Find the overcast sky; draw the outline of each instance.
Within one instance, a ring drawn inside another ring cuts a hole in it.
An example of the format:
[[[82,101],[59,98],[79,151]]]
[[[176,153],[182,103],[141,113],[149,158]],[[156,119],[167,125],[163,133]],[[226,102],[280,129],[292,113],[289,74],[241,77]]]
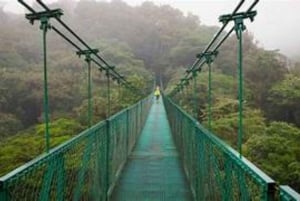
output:
[[[254,10],[258,10],[258,15],[256,16],[255,21],[251,24],[247,19],[246,23],[247,29],[254,34],[255,39],[259,41],[259,44],[267,49],[280,49],[282,52],[291,56],[300,55],[300,0],[260,0],[260,1]],[[191,12],[192,13],[199,16],[202,24],[211,25],[221,25],[218,21],[219,14],[230,14],[239,1],[240,0],[150,0],[159,5],[168,4],[183,11],[185,13]],[[21,6],[18,5],[17,0],[0,0],[1,4],[3,4],[5,11],[24,12]],[[145,0],[122,0],[131,5],[138,5],[140,4]],[[245,10],[254,0],[247,0],[241,10]],[[57,0],[44,0],[45,3],[49,3]],[[32,0],[24,0],[29,3],[34,1]]]

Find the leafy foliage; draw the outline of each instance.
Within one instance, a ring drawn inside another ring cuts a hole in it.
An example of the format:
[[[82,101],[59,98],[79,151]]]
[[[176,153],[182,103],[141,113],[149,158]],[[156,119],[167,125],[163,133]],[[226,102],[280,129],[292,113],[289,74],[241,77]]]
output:
[[[2,175],[13,169],[34,158],[39,155],[45,151],[45,138],[44,136],[45,132],[45,128],[44,124],[39,124],[19,133],[15,136],[11,137],[0,143],[0,175]],[[77,135],[83,128],[79,122],[73,119],[59,119],[50,123],[50,136],[51,134],[50,142],[50,146],[54,147],[69,139],[73,136]]]
[[[153,90],[153,77],[162,78],[166,93],[171,91],[187,69],[195,59],[195,55],[202,51],[218,28],[202,25],[198,17],[190,14],[185,15],[180,11],[169,6],[158,6],[150,2],[144,2],[140,6],[132,7],[119,0],[107,1],[86,1],[74,2],[61,0],[51,6],[63,8],[65,12],[64,18],[76,31],[80,35],[96,48],[100,48],[100,54],[132,83],[134,87],[146,93],[137,94],[111,81],[111,114],[130,105]],[[300,125],[299,90],[300,63],[295,63],[291,69],[285,57],[276,51],[267,51],[258,47],[251,33],[245,32],[243,36],[244,67],[245,77],[244,149],[247,156],[260,167],[276,179],[289,184],[299,190],[299,162],[300,154],[297,145],[299,141],[299,129],[291,124]],[[0,175],[41,154],[44,150],[43,106],[43,80],[41,47],[38,26],[31,26],[25,21],[24,16],[5,13],[0,11],[0,82]],[[75,135],[87,126],[87,68],[83,59],[79,60],[67,44],[50,30],[48,36],[49,97],[51,124],[51,147],[61,143]],[[232,35],[223,45],[218,56],[213,65],[212,100],[213,132],[230,144],[236,147],[238,113],[237,112],[237,70],[236,57],[237,51],[236,36]],[[174,98],[184,109],[192,114],[204,124],[207,124],[208,77],[207,68],[203,67],[202,71],[196,79],[196,88],[192,81],[186,89]],[[98,72],[93,63],[93,120],[97,122],[107,117],[107,81],[103,72]],[[273,120],[293,123],[272,122]]]
[[[298,96],[299,80],[297,65],[289,72],[287,58],[276,51],[267,51],[261,48],[257,47],[251,34],[245,32],[243,41],[244,65],[244,105],[243,126],[244,130],[243,135],[243,148],[245,156],[250,158],[252,162],[256,163],[260,168],[268,173],[274,178],[285,184],[289,184],[299,192],[300,186],[298,146],[299,138],[290,136],[292,132],[297,136],[300,129],[294,126],[284,123],[273,122],[274,120],[285,121],[299,126],[299,104],[300,100]],[[237,147],[238,119],[237,66],[237,47],[236,36],[231,36],[220,49],[220,52],[213,65],[212,84],[212,132],[235,148]],[[206,65],[196,80],[196,87],[192,81],[179,93],[173,98],[187,111],[195,117],[206,126],[208,126],[208,75],[206,69]],[[168,91],[175,87],[184,73],[177,75],[184,70],[179,69],[167,72],[173,72],[168,85]],[[180,67],[189,61],[180,60],[182,52],[172,51]],[[256,154],[256,151],[263,150],[260,154]],[[291,168],[290,174],[284,173]],[[281,136],[275,135],[269,133],[275,133],[283,135]],[[286,131],[290,132],[290,135],[285,135]],[[183,42],[181,48],[186,48]],[[183,51],[189,52],[187,48]],[[200,47],[202,43],[197,43]]]
[[[300,100],[300,76],[292,75],[294,74],[288,74],[290,75],[286,75],[285,79],[273,86],[270,91],[270,95],[269,99],[270,103],[273,107],[276,107],[276,110],[272,110],[270,113],[272,114],[270,118],[277,120],[285,121],[287,122],[294,123],[298,126],[300,126],[300,104],[299,106]]]
[[[213,106],[211,112],[212,110],[212,132],[219,137],[235,148],[237,147],[238,131],[238,101],[228,98],[219,98]],[[243,121],[244,129],[243,138],[243,142],[245,142],[255,134],[263,134],[266,128],[265,119],[261,111],[257,109],[253,109],[248,106],[245,106],[243,114],[244,119]],[[203,115],[203,124],[207,126],[208,118],[207,107]]]
[[[12,114],[4,113],[0,113],[0,142],[2,136],[3,138],[15,133],[19,130],[21,130],[23,126],[21,122]]]
[[[246,144],[246,154],[249,158],[251,160],[258,164],[261,168],[274,178],[278,179],[281,183],[285,184],[287,183],[293,185],[299,192],[300,188],[300,150],[298,142],[300,141],[300,129],[286,123],[282,122],[272,122],[266,130],[266,132],[255,135],[248,140]]]

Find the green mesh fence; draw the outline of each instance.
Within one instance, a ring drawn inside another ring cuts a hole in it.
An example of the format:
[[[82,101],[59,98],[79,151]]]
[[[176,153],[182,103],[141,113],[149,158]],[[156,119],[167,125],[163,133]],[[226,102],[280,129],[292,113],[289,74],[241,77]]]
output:
[[[181,166],[172,136],[165,109],[161,99],[157,100],[153,100],[154,102],[151,108],[144,127],[139,139],[129,157],[121,176],[118,180],[111,197],[110,201],[191,201],[192,197],[190,189],[183,170]]]
[[[296,195],[287,190],[282,189],[278,190],[279,186],[268,176],[246,159],[244,157],[240,158],[238,153],[207,130],[201,126],[198,122],[186,113],[169,99],[165,97],[164,101],[175,142],[179,153],[194,196],[195,200],[213,201],[224,200],[232,201],[233,200],[251,201],[260,200],[281,200],[285,201],[290,200],[300,200]]]
[[[298,193],[288,186],[280,186],[280,201],[300,201],[300,194]]]
[[[86,130],[74,138],[59,146],[51,150],[48,154],[44,154],[30,162],[22,166],[0,178],[0,201],[26,200],[31,201],[38,200],[42,201],[55,200],[59,201],[64,200],[68,200],[81,201],[106,200],[117,178],[119,173],[138,137],[140,133],[152,102],[152,98],[146,98],[130,108],[124,110],[105,121],[101,122]]]

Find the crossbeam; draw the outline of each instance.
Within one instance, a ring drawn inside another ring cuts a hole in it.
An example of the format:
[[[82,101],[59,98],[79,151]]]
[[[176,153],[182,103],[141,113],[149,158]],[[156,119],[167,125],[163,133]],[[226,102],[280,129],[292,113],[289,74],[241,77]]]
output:
[[[246,12],[242,12],[233,14],[229,14],[221,15],[218,20],[224,24],[230,23],[228,22],[233,21],[234,21],[235,25],[234,28],[236,32],[237,37],[239,40],[242,36],[241,37],[241,32],[245,30],[246,28],[243,21],[246,19],[250,19],[251,23],[252,22],[254,21],[254,17],[257,15],[257,11],[250,11]]]
[[[228,14],[222,15],[219,17],[219,21],[223,23],[224,24],[228,23],[229,21],[233,21],[241,19],[245,19],[249,18],[251,21],[252,22],[254,21],[254,17],[257,15],[257,11],[250,11],[248,12],[241,12],[233,14]]]
[[[80,57],[83,55],[85,56],[85,62],[86,60],[89,64],[91,60],[91,56],[92,54],[96,54],[100,51],[97,49],[87,49],[85,50],[80,50],[75,53]]]
[[[80,55],[85,55],[85,61],[87,62],[88,66],[88,123],[89,129],[92,126],[93,122],[93,117],[92,100],[92,87],[91,70],[91,54],[96,54],[100,51],[97,49],[89,49],[85,50],[80,50],[75,53],[80,57],[82,56]]]
[[[59,18],[63,15],[63,11],[60,9],[54,9],[52,10],[39,12],[27,14],[25,15],[26,19],[28,19],[32,25],[33,23],[34,25],[34,21],[39,20],[45,19],[54,18],[58,17]]]
[[[21,3],[31,11],[33,13],[27,14],[25,15],[26,19],[28,19],[33,26],[35,20],[36,21],[40,21],[40,29],[42,30],[43,34],[43,61],[44,83],[44,93],[43,102],[44,114],[45,132],[45,136],[46,152],[48,153],[50,149],[50,136],[49,115],[48,86],[48,82],[47,61],[47,42],[46,38],[47,32],[51,27],[49,20],[52,18],[59,18],[63,15],[63,11],[60,9],[56,9],[39,12],[36,12],[31,8],[24,2],[22,1],[18,1]]]

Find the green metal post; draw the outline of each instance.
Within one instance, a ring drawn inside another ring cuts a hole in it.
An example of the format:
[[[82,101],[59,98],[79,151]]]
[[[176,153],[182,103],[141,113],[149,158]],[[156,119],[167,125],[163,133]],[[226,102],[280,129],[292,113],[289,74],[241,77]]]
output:
[[[48,94],[47,65],[47,44],[46,37],[48,29],[52,27],[50,26],[49,22],[49,19],[53,17],[60,18],[61,15],[63,15],[62,10],[58,9],[53,9],[55,10],[49,10],[37,13],[35,12],[28,14],[25,15],[28,20],[29,20],[31,24],[34,24],[35,19],[36,20],[40,20],[41,23],[40,28],[43,32],[43,46],[44,66],[44,92],[43,105],[44,113],[45,131],[46,151],[48,154],[50,147],[50,142],[49,115],[48,98]],[[21,4],[26,5],[24,2]]]
[[[195,80],[193,80],[194,96],[194,112],[195,118],[197,121],[198,116],[198,112],[197,101],[197,76],[196,72],[193,72],[193,79]]]
[[[88,126],[91,127],[93,122],[92,121],[92,89],[90,88],[92,88],[91,84],[92,86],[91,77],[91,65],[90,58],[87,58],[88,68]]]
[[[106,70],[107,82],[107,119],[110,115],[111,106],[110,93],[110,82],[109,69]]]
[[[126,137],[127,135],[126,140],[126,144],[127,148],[126,157],[130,156],[129,155],[131,150],[129,149],[131,148],[129,142],[130,144],[129,138],[130,134],[129,123],[130,125],[129,116],[129,109],[126,109]]]
[[[10,199],[9,194],[6,189],[5,190],[2,183],[0,183],[0,200],[3,201],[9,201]]]
[[[43,47],[44,65],[44,99],[43,103],[44,107],[44,113],[45,131],[46,147],[46,151],[48,154],[50,147],[50,138],[49,119],[49,114],[48,95],[48,82],[47,77],[48,79],[47,72],[47,44],[46,37],[47,31],[49,27],[48,20],[48,18],[44,17],[42,18],[41,19],[41,27],[40,27],[43,31]]]
[[[118,84],[118,96],[119,102],[121,99],[121,87],[119,82]]]
[[[208,62],[208,71],[209,69],[208,78],[208,82],[209,80],[208,85],[208,122],[210,132],[211,130],[211,121],[212,117],[211,112],[212,99],[212,95],[211,91],[212,89],[211,84],[212,80],[211,71],[211,64],[212,63]]]
[[[235,29],[238,41],[238,61],[237,59],[238,65],[238,79],[239,87],[238,91],[239,107],[239,111],[238,130],[238,150],[241,158],[242,156],[242,149],[243,129],[243,71],[242,62],[243,58],[242,51],[242,33],[246,28],[243,22],[243,20],[249,18],[252,22],[257,13],[256,11],[251,11],[252,8],[258,1],[254,2],[254,3],[247,12],[224,15],[220,16],[219,20],[224,24],[224,23],[228,23],[229,21],[233,20],[235,24],[234,29]]]
[[[240,155],[241,158],[242,156],[242,148],[243,130],[243,70],[242,61],[243,57],[242,52],[242,32],[244,28],[244,26],[242,22],[238,22],[237,26],[238,30],[237,29],[238,41],[239,41],[238,46],[238,71],[239,87],[238,91],[239,101],[239,118],[238,137],[238,148]]]
[[[231,160],[229,159],[227,154],[223,153],[223,157],[225,158],[224,171],[225,172],[224,183],[226,184],[226,188],[224,189],[223,194],[224,201],[230,201],[232,198],[232,194],[233,190],[232,185],[232,175],[233,165]],[[239,181],[240,183],[240,180]]]
[[[65,159],[63,155],[64,154],[60,154],[58,160],[57,175],[57,189],[59,189],[56,196],[56,200],[59,201],[63,201],[64,199],[64,194],[66,187],[66,176],[65,163]]]
[[[90,128],[92,126],[93,122],[93,116],[92,99],[92,86],[91,69],[91,63],[92,57],[91,59],[91,54],[97,54],[99,50],[97,49],[89,49],[85,50],[81,50],[76,52],[76,54],[80,57],[81,55],[85,55],[85,61],[87,62],[88,66],[88,114],[87,112],[88,118],[88,127]]]
[[[106,130],[107,128],[106,133],[107,131],[106,136],[106,171],[105,175],[106,183],[106,199],[104,200],[109,201],[109,197],[110,181],[110,177],[111,171],[110,173],[111,165],[110,167],[111,162],[110,157],[110,119],[109,121],[107,117],[106,122]]]

